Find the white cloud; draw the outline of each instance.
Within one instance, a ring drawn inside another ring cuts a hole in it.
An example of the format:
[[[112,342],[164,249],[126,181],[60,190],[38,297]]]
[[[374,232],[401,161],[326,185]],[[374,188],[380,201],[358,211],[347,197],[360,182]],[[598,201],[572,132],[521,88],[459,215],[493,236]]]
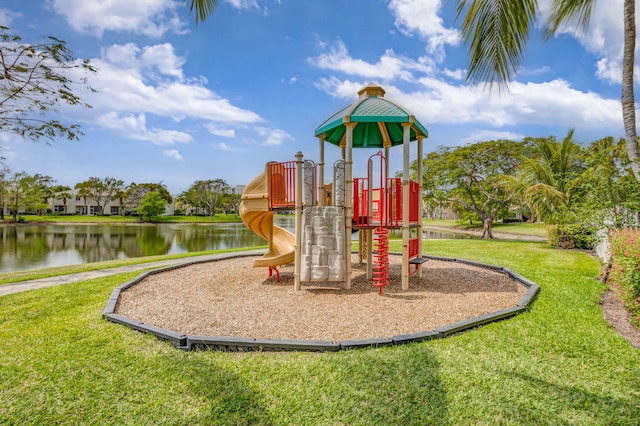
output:
[[[124,69],[135,70],[146,70],[150,73],[170,77],[174,77],[179,80],[183,80],[183,74],[182,67],[185,63],[185,59],[176,55],[173,46],[167,43],[140,48],[135,43],[128,43],[124,45],[114,45],[102,50],[102,55],[111,64]]]
[[[558,35],[567,34],[573,37],[589,52],[599,58],[595,71],[595,75],[602,80],[610,83],[621,84],[624,39],[623,22],[623,0],[609,0],[607,1],[596,1],[591,14],[589,26],[585,33],[580,32],[574,22],[559,28]],[[546,21],[551,12],[552,0],[540,0],[539,6],[542,12],[542,23]],[[635,71],[636,81],[640,81],[640,67],[636,67]],[[640,32],[637,32],[636,44],[639,42]],[[640,14],[640,10],[637,10],[636,17]]]
[[[293,140],[292,136],[283,130],[279,129],[274,129],[262,127],[256,127],[257,134],[266,138],[262,145],[269,146],[278,146],[283,144],[287,140]]]
[[[187,117],[194,119],[203,119],[213,122],[236,123],[254,123],[263,121],[259,115],[251,111],[239,108],[231,104],[229,100],[221,98],[203,85],[203,79],[182,79],[181,59],[175,57],[160,61],[157,53],[161,51],[169,54],[174,50],[168,45],[149,46],[141,49],[133,44],[113,46],[103,50],[102,58],[92,60],[92,64],[98,68],[99,72],[91,78],[90,85],[99,92],[85,95],[86,101],[94,107],[93,111],[100,115],[107,112],[152,114],[162,117],[168,117],[177,122]]]
[[[231,152],[245,152],[248,150],[245,148],[235,147],[228,144],[224,142],[220,142],[218,143],[213,145],[214,148],[219,150]]]
[[[221,129],[214,125],[210,123],[205,125],[205,126],[209,132],[210,133],[214,135],[219,136],[231,138],[235,138],[236,134],[234,129]]]
[[[414,72],[429,73],[433,71],[433,65],[427,58],[421,58],[421,61],[416,61],[403,56],[396,55],[392,49],[388,49],[380,58],[378,62],[374,64],[368,63],[360,59],[355,59],[351,57],[344,43],[340,39],[331,48],[329,53],[322,54],[316,57],[306,59],[309,63],[319,68],[337,71],[370,79],[374,78],[386,80],[400,79],[409,81],[414,80]]]
[[[444,59],[444,51],[443,49],[445,45],[458,45],[461,40],[460,34],[456,29],[450,28],[446,28],[443,23],[440,13],[443,4],[443,0],[391,0],[388,6],[395,18],[395,25],[405,35],[411,35],[416,34],[427,43],[427,51],[431,54],[435,54],[438,60]]]
[[[167,150],[163,151],[163,155],[169,158],[175,159],[175,160],[179,161],[183,161],[184,159],[177,149],[171,149],[169,150]]]
[[[548,66],[543,66],[536,68],[531,68],[523,67],[518,71],[519,76],[531,76],[540,75],[548,73],[553,70]]]
[[[20,13],[17,13],[12,11],[8,9],[0,8],[0,26],[11,27],[12,24],[14,19],[24,16]]]
[[[453,70],[445,69],[443,72],[444,75],[453,79],[458,80],[463,80],[465,79],[467,74],[467,70],[457,69],[458,70]]]
[[[511,132],[505,131],[499,131],[491,130],[482,129],[478,130],[475,130],[470,134],[468,136],[461,139],[459,141],[461,145],[486,141],[495,140],[506,140],[519,141],[525,138],[526,136],[520,133]]]
[[[341,99],[357,99],[357,92],[365,85],[361,82],[354,82],[347,80],[342,81],[336,77],[332,77],[326,78],[321,78],[319,82],[314,85],[322,91],[333,97]]]
[[[537,124],[547,126],[563,126],[587,129],[611,129],[612,134],[623,133],[619,99],[606,99],[595,93],[575,90],[566,81],[558,80],[541,83],[511,83],[510,92],[500,97],[467,85],[454,85],[432,78],[420,78],[421,89],[407,93],[392,85],[385,85],[386,97],[398,102],[410,111],[428,128],[430,123],[449,124],[474,124],[493,127],[499,129],[509,126]],[[351,101],[356,93],[366,82],[342,81],[333,77],[321,80],[316,86],[331,96]]]
[[[97,118],[97,124],[101,126],[112,130],[130,139],[147,141],[157,145],[172,145],[176,143],[187,143],[192,141],[191,135],[178,131],[154,128],[148,129],[146,125],[146,118],[145,114],[126,114],[120,115],[114,112],[109,112]]]
[[[258,4],[257,0],[225,0],[225,2],[233,7],[233,8],[241,10],[260,10],[260,6]]]
[[[180,20],[175,10],[182,3],[171,0],[147,0],[143,1],[121,0],[97,1],[75,0],[51,0],[51,6],[56,13],[64,16],[70,26],[77,31],[91,34],[101,37],[105,31],[134,33],[156,38],[160,37],[168,31],[179,33],[184,33],[185,23]]]
[[[8,142],[12,141],[12,136],[6,133],[2,133],[0,136],[0,142],[4,142],[6,144],[0,144],[0,171],[3,167],[3,161],[10,163],[16,160],[17,156],[16,152],[13,150],[12,145],[7,143]]]

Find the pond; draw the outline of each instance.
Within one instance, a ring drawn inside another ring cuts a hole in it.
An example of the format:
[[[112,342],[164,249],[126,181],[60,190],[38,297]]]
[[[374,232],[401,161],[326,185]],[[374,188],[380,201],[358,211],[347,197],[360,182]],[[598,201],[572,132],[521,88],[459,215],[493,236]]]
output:
[[[137,257],[205,251],[209,250],[228,249],[266,245],[266,241],[252,233],[241,223],[229,223],[225,224],[157,224],[153,225],[135,224],[120,225],[80,224],[57,224],[0,226],[0,272],[8,272]],[[294,217],[277,217],[276,222],[287,230],[294,231]],[[439,233],[424,236],[430,238],[460,238],[452,234]]]

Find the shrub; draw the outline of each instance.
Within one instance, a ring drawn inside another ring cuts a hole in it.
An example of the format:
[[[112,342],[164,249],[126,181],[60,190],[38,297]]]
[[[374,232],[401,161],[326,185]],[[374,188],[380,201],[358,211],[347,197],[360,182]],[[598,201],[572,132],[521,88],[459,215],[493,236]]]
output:
[[[552,224],[549,224],[545,225],[545,230],[548,244],[553,247],[558,247],[559,245],[559,236],[558,225]]]
[[[562,224],[560,225],[546,225],[547,240],[550,245],[554,247],[559,247],[565,249],[576,249],[593,250],[597,242],[596,230],[587,225],[581,224]]]
[[[640,327],[640,231],[636,230],[621,230],[617,231],[612,231],[610,235],[611,257],[611,267],[608,280],[610,284],[619,289],[620,297],[623,303],[631,314],[631,321],[636,327]]]

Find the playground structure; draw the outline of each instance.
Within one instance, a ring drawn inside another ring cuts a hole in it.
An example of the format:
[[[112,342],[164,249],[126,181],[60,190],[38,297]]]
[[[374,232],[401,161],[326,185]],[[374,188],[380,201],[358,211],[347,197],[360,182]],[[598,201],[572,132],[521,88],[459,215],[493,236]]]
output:
[[[263,257],[254,261],[253,267],[267,267],[270,277],[274,272],[279,280],[279,266],[294,262],[294,289],[301,290],[301,283],[330,281],[343,282],[346,290],[351,288],[351,234],[359,230],[358,259],[367,264],[367,277],[381,294],[384,286],[388,285],[388,247],[389,231],[396,229],[402,231],[402,290],[408,290],[410,275],[422,275],[421,264],[427,259],[422,257],[422,205],[421,200],[422,164],[422,140],[428,136],[427,130],[403,107],[384,98],[385,91],[379,86],[370,83],[358,92],[359,100],[335,113],[315,130],[315,135],[319,140],[319,162],[304,160],[301,151],[296,154],[295,161],[266,163],[265,171],[248,184],[242,196],[240,214],[245,225],[268,242],[268,249]],[[368,160],[367,177],[353,177],[353,148],[379,149]],[[341,148],[341,159],[334,163],[331,183],[325,184],[325,146],[327,142]],[[402,145],[403,177],[389,177],[390,148]],[[292,233],[273,224],[274,211],[295,211],[295,232]],[[410,180],[410,142],[417,143],[417,181]]]
[[[265,267],[279,279],[279,266],[293,269],[293,277],[286,275],[283,280],[293,281],[296,291],[306,282],[342,281],[346,289],[351,289],[351,231],[359,231],[359,258],[367,266],[355,265],[353,290],[345,299],[340,292],[320,291],[303,294],[289,291],[283,286],[262,286],[264,280],[257,271],[249,271],[243,259],[233,264],[235,258],[259,255],[254,252],[215,254],[215,258],[191,261],[146,272],[114,289],[103,312],[106,319],[169,341],[182,350],[263,351],[328,351],[400,344],[446,337],[524,312],[537,295],[540,286],[505,267],[459,259],[421,255],[422,230],[421,218],[422,140],[428,133],[414,118],[398,105],[383,99],[384,91],[378,86],[370,85],[359,91],[360,99],[324,122],[316,131],[320,144],[320,161],[316,164],[297,152],[295,161],[267,163],[263,172],[247,185],[243,194],[239,213],[247,227],[268,241],[269,247],[262,257],[254,259],[253,267]],[[401,286],[394,279],[387,291],[393,295],[373,302],[374,292],[360,291],[371,283],[380,295],[389,280],[388,269],[397,277],[399,255],[388,254],[388,234],[393,229],[402,229]],[[368,157],[367,178],[352,178],[352,148],[377,148],[378,152]],[[324,184],[324,146],[327,141],[342,148],[342,158],[334,163],[331,183]],[[403,145],[403,177],[389,177],[389,147]],[[295,234],[273,224],[274,211],[295,211]],[[409,179],[409,144],[417,140],[417,183]],[[409,290],[409,276],[422,274],[421,263],[428,259],[431,266],[429,274],[414,280]],[[242,291],[248,285],[265,291]],[[399,288],[406,294],[396,297]],[[179,270],[193,267],[189,272]]]

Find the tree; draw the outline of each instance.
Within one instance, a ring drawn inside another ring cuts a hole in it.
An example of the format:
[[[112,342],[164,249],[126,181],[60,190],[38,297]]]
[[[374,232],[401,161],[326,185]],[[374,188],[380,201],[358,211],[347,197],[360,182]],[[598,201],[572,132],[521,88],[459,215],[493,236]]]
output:
[[[197,24],[200,21],[204,21],[213,13],[217,6],[217,0],[191,0],[190,11],[196,11],[195,20]]]
[[[583,182],[584,194],[580,201],[580,211],[576,214],[592,227],[598,226],[599,230],[604,225],[609,228],[633,227],[637,225],[640,208],[640,184],[635,179],[625,152],[625,140],[621,139],[617,141],[612,137],[606,137],[594,142],[586,148],[585,164],[591,171]]]
[[[67,199],[71,198],[72,196],[70,192],[71,188],[65,185],[57,185],[50,188],[56,200],[62,200],[64,213],[67,213]]]
[[[91,193],[89,189],[89,185],[87,181],[83,182],[81,182],[76,184],[73,188],[77,190],[77,196],[83,199],[84,203],[83,209],[83,213],[84,215],[88,214],[88,199],[91,195]]]
[[[461,147],[441,147],[424,158],[424,186],[427,200],[431,199],[440,204],[444,201],[476,215],[482,220],[483,226],[482,239],[492,239],[492,225],[498,214],[505,211],[517,194],[506,187],[503,176],[515,174],[527,145],[524,143],[505,140],[498,140],[473,144]]]
[[[152,191],[145,194],[137,210],[141,217],[141,220],[148,221],[154,218],[159,216],[165,212],[166,204],[166,200],[160,193],[155,191]]]
[[[0,169],[0,220],[5,220],[6,198],[8,186],[8,178],[10,171],[6,166],[2,165]]]
[[[12,215],[14,221],[17,221],[17,216],[19,212],[40,210],[46,208],[46,204],[44,201],[44,188],[52,182],[51,177],[38,174],[31,176],[24,172],[17,172],[8,180],[7,189],[7,205]]]
[[[162,182],[158,183],[147,183],[137,184],[133,183],[129,185],[123,195],[125,210],[126,213],[135,212],[140,206],[145,195],[153,191],[158,192],[165,201],[165,205],[173,203],[173,198],[164,184]]]
[[[241,201],[241,195],[236,193],[227,193],[223,194],[221,204],[226,213],[233,212],[235,216],[238,214],[239,208]]]
[[[215,179],[211,180],[198,180],[184,193],[180,197],[198,209],[202,208],[211,216],[215,216],[215,208],[219,206],[223,194],[229,193],[230,187],[224,179]]]
[[[467,11],[462,23],[462,31],[465,42],[469,44],[470,64],[467,77],[473,84],[484,82],[491,87],[496,82],[501,90],[506,87],[519,67],[529,34],[529,30],[535,23],[538,4],[536,0],[523,0],[519,1],[505,0],[488,1],[482,0],[457,0],[458,16]],[[640,183],[640,155],[638,146],[635,111],[634,80],[634,61],[636,32],[635,15],[635,0],[624,0],[624,43],[622,73],[622,89],[621,102],[627,153],[636,180]],[[588,27],[592,9],[597,0],[554,0],[551,14],[548,20],[544,35],[547,39],[553,36],[562,24],[573,22],[578,23],[578,29],[584,32]]]
[[[57,111],[57,107],[62,104],[89,107],[74,91],[81,90],[95,91],[87,85],[87,74],[98,71],[86,60],[76,60],[64,41],[49,36],[47,42],[32,45],[23,43],[20,36],[11,34],[9,28],[0,26],[0,106],[0,131],[16,134],[26,139],[37,141],[43,138],[50,140],[61,137],[76,141],[82,133],[78,124],[65,124],[51,117],[49,113]],[[83,71],[86,75],[75,82],[71,76],[78,71]]]
[[[76,187],[82,191],[82,195],[85,199],[85,206],[86,204],[86,199],[89,198],[93,199],[96,203],[97,207],[97,214],[104,214],[104,209],[107,204],[120,196],[124,182],[121,180],[109,177],[102,179],[95,177],[90,177],[87,181],[77,184]]]
[[[537,218],[547,223],[571,223],[576,220],[570,213],[576,200],[583,195],[584,188],[583,183],[591,171],[585,167],[583,149],[573,141],[573,131],[572,129],[560,143],[554,137],[529,139],[534,150],[532,155],[523,158],[519,173],[515,176],[510,176],[505,178],[514,192],[519,192],[535,214]]]

